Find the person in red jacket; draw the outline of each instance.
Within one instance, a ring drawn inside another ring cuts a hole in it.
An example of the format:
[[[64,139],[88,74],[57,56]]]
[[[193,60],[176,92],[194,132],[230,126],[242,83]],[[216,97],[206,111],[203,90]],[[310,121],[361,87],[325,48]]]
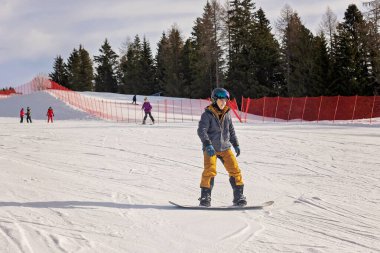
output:
[[[20,123],[23,123],[23,119],[25,114],[24,112],[24,108],[21,108],[20,113]]]
[[[53,120],[54,112],[52,108],[53,107],[49,107],[47,112],[48,122],[48,124],[50,119],[51,123],[53,123]]]

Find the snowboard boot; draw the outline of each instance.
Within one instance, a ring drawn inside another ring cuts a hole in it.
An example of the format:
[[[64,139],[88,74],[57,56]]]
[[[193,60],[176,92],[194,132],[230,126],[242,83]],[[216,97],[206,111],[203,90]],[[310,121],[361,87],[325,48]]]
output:
[[[200,203],[199,206],[201,206],[210,207],[211,205],[211,189],[207,188],[201,188],[201,197],[199,199]]]
[[[146,120],[142,120],[144,121],[141,123],[145,125],[146,124]]]
[[[211,207],[211,192],[214,184],[214,180],[213,176],[210,180],[210,188],[201,187],[201,197],[199,199],[200,203],[199,206]]]
[[[233,197],[234,195],[233,201],[233,205],[236,206],[246,206],[247,204],[247,202],[245,197],[243,194],[244,189],[244,185],[236,185],[235,179],[234,177],[230,177],[230,183],[233,189]]]

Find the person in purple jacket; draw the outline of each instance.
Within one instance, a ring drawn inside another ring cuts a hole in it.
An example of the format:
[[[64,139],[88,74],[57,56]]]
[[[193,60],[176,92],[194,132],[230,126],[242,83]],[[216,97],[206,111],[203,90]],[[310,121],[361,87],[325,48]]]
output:
[[[146,96],[144,99],[144,102],[141,109],[144,110],[145,114],[143,121],[142,125],[143,124],[146,124],[146,121],[148,114],[150,118],[151,119],[153,124],[154,124],[154,119],[151,114],[152,107],[150,103],[147,98]]]

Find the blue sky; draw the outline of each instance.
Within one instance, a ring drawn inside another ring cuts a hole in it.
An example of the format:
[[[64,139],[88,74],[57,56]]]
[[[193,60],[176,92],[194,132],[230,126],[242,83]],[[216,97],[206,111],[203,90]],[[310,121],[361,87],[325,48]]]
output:
[[[70,53],[81,44],[89,51],[90,55],[97,55],[99,48],[107,37],[115,52],[119,53],[123,43],[128,37],[132,38],[137,34],[144,36],[148,39],[154,52],[162,32],[168,30],[175,22],[182,32],[184,39],[189,36],[195,19],[201,16],[206,0],[64,0],[0,0],[0,88],[10,86],[16,87],[29,81],[38,74],[47,74],[51,72],[54,59],[59,54],[66,60]],[[262,7],[273,26],[285,4],[290,5],[301,17],[304,23],[311,31],[316,32],[328,5],[338,17],[338,21],[342,20],[345,11],[350,3],[355,3],[361,10],[363,1],[355,0],[290,0],[286,1],[268,0],[256,0],[256,7]],[[225,0],[219,1],[224,4]]]

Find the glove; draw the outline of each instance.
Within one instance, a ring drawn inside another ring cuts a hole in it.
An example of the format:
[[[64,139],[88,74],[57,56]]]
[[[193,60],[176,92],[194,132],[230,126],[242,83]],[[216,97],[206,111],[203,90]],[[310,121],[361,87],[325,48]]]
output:
[[[238,157],[240,154],[240,147],[238,146],[234,146],[234,149],[236,153],[236,157]]]
[[[205,149],[208,155],[211,157],[215,155],[215,150],[213,146],[211,145],[207,145]]]

